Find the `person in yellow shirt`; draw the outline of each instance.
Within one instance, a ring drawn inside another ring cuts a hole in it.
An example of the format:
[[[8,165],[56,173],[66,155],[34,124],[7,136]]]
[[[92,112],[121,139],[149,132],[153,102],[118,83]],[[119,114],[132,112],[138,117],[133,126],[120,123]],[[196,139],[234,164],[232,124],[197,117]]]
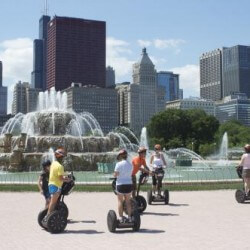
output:
[[[58,199],[60,195],[63,182],[65,181],[66,182],[71,180],[65,175],[65,174],[63,165],[61,165],[62,161],[66,154],[65,150],[61,147],[55,151],[55,156],[56,160],[52,162],[51,167],[50,165],[49,185],[49,192],[51,196],[50,204],[49,205],[47,215],[49,215],[54,209],[56,205]]]

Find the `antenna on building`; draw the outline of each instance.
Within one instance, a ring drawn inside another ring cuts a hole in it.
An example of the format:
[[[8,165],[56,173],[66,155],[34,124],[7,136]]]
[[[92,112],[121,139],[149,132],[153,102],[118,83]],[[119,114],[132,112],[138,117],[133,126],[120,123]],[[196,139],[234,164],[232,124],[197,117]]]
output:
[[[48,15],[48,0],[44,0],[44,15]]]

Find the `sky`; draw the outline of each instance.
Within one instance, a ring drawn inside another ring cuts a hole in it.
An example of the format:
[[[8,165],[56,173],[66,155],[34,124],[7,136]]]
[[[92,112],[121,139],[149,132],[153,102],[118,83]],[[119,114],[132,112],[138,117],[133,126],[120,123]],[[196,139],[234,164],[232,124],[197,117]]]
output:
[[[149,56],[152,60],[157,71],[164,70],[180,74],[180,86],[184,91],[184,97],[199,96],[199,58],[201,54],[218,48],[234,46],[239,44],[244,45],[250,45],[250,0],[244,0],[115,0],[48,0],[48,15],[53,16],[64,16],[106,21],[106,65],[112,66],[116,73],[116,82],[132,81],[132,65],[140,59],[142,47],[146,47]],[[10,112],[14,85],[18,80],[30,82],[33,62],[33,40],[38,38],[39,19],[44,13],[45,0],[0,0],[0,60],[3,64],[3,85],[9,87],[8,109]]]

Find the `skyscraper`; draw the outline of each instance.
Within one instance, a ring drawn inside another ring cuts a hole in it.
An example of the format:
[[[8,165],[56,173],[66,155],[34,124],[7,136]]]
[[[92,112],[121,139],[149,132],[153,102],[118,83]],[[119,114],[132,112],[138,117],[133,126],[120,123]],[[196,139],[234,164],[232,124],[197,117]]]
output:
[[[158,85],[164,86],[166,89],[165,98],[166,96],[166,101],[171,101],[179,99],[179,75],[172,72],[166,71],[161,71],[157,73],[157,81]]]
[[[125,122],[135,133],[139,135],[142,128],[147,125],[150,120],[154,114],[165,109],[165,96],[166,88],[163,86],[158,86],[157,81],[157,75],[154,64],[153,64],[146,51],[146,47],[142,51],[142,55],[141,60],[133,65],[133,83],[127,86],[117,86],[118,90],[119,98],[119,108],[120,112],[127,112],[119,115],[120,119],[119,118],[120,122]]]
[[[210,52],[205,53],[204,52],[200,58],[200,97],[204,99],[209,99],[215,101],[220,100],[222,97],[222,52],[219,48]]]
[[[115,87],[115,70],[111,67],[109,65],[106,69],[106,87]]]
[[[7,114],[7,87],[3,87],[2,84],[2,72],[3,66],[2,68],[2,63],[0,60],[0,114]]]
[[[83,85],[95,85],[101,87],[105,87],[106,77],[106,23],[102,21],[98,21],[75,18],[63,17],[55,16],[49,23],[48,27],[47,68],[47,88],[55,87],[56,90],[62,90],[70,87],[72,82],[80,83]]]
[[[33,88],[37,88],[42,90],[46,90],[47,86],[47,78],[46,80],[47,72],[47,42],[48,22],[50,21],[50,17],[46,15],[44,15],[40,18],[39,23],[39,39],[35,39],[34,41],[33,48],[33,70],[31,74],[31,85]]]
[[[223,60],[223,64],[222,68],[223,72],[223,96],[229,96],[234,92],[238,92],[245,93],[249,99],[250,97],[250,46],[237,45],[229,48],[223,48],[223,57],[222,55]]]

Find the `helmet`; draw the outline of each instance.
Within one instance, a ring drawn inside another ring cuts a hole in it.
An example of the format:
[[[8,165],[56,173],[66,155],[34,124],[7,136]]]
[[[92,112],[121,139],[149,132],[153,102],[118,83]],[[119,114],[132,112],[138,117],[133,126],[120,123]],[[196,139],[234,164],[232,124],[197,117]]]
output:
[[[148,150],[144,147],[139,147],[139,148],[137,152],[139,153],[143,153],[147,151]]]
[[[247,143],[244,147],[244,148],[246,152],[250,152],[250,145],[248,144]]]
[[[127,151],[124,149],[123,149],[119,151],[117,156],[117,160],[121,155],[127,155]]]
[[[65,156],[66,154],[64,149],[62,148],[58,148],[55,152],[56,159],[57,158],[61,158]]]
[[[46,167],[51,165],[51,161],[49,160],[47,160],[43,162],[42,165],[43,169],[47,168]]]
[[[154,147],[155,150],[161,150],[161,145],[160,144],[156,144]]]

